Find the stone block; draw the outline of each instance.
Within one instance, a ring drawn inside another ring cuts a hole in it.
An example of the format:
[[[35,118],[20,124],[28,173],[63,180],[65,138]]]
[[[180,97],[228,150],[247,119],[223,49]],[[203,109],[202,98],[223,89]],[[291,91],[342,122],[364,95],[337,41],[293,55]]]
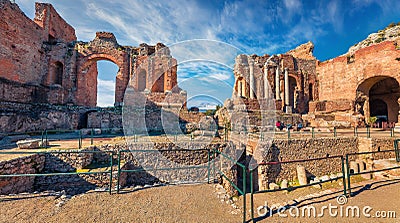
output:
[[[282,179],[281,185],[280,185],[282,189],[284,189],[288,188],[288,182],[285,178],[283,181]]]
[[[35,149],[40,148],[41,140],[39,139],[30,139],[28,140],[21,140],[17,142],[17,145],[19,149]]]
[[[270,191],[271,190],[275,190],[279,189],[279,185],[278,185],[275,183],[270,183],[269,186]]]
[[[297,177],[299,181],[299,184],[302,185],[306,185],[307,183],[307,177],[305,167],[300,165],[297,165]]]

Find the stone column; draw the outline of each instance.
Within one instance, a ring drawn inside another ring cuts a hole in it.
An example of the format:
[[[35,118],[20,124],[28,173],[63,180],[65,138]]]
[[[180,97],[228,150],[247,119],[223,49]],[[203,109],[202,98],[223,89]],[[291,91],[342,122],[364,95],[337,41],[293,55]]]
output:
[[[280,94],[280,71],[279,66],[277,66],[275,76],[275,88],[276,100],[280,100],[281,99]]]
[[[254,99],[255,97],[255,89],[254,72],[254,63],[252,59],[250,57],[249,62],[249,68],[250,78],[249,76],[250,82],[250,93],[249,95],[250,99]]]
[[[237,82],[238,86],[237,85],[238,92],[238,96],[241,97],[242,97],[242,82],[240,81]]]
[[[285,68],[284,75],[284,90],[285,92],[284,91],[285,106],[289,106],[289,78],[287,68]]]
[[[265,99],[269,99],[270,93],[270,88],[268,80],[268,67],[266,66],[264,70],[264,97]]]

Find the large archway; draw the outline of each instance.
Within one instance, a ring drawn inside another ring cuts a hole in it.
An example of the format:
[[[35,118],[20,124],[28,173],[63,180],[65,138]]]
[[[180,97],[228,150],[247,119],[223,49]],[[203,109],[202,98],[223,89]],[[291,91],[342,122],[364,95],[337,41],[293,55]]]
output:
[[[399,83],[396,79],[392,77],[382,76],[377,76],[368,79],[364,81],[358,86],[357,91],[357,95],[355,108],[355,112],[361,113],[367,119],[371,117],[377,117],[379,121],[398,122],[399,107],[398,100],[400,96],[400,90]]]

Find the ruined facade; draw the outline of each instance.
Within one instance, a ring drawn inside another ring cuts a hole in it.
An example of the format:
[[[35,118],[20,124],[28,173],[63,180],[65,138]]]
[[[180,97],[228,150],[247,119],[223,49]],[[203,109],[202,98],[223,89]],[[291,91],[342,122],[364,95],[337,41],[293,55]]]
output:
[[[324,120],[323,114],[329,114],[334,115],[334,120],[341,122],[349,123],[353,126],[363,122],[367,122],[370,117],[378,117],[390,123],[395,123],[399,122],[399,106],[400,90],[399,86],[400,78],[400,50],[399,46],[400,42],[400,27],[397,25],[397,34],[393,34],[395,38],[390,39],[360,48],[346,54],[324,62],[317,63],[317,72],[320,85],[319,94],[319,100],[314,102],[310,103],[310,113],[318,115]]]
[[[97,102],[97,60],[107,60],[116,64],[119,68],[116,78],[115,97],[115,106],[123,106],[125,92],[129,84],[135,92],[143,92],[155,105],[163,104],[166,94],[182,105],[186,103],[186,94],[181,92],[177,84],[177,61],[171,56],[168,48],[160,43],[154,46],[143,44],[137,47],[119,45],[113,33],[103,32],[97,32],[95,38],[89,42],[77,41],[74,28],[69,25],[56,11],[51,4],[35,3],[36,14],[32,22],[19,8],[18,5],[7,0],[0,0],[0,68],[0,124],[3,131],[15,131],[19,129],[6,127],[12,124],[24,124],[18,122],[28,122],[33,126],[40,115],[49,116],[47,111],[32,116],[27,108],[26,112],[27,116],[22,118],[24,111],[11,109],[14,107],[25,107],[19,104],[42,104],[58,106],[58,109],[51,109],[50,113],[56,110],[65,110],[65,114],[79,112],[77,120],[65,125],[50,124],[56,120],[47,120],[47,125],[38,124],[37,129],[61,127],[70,128],[85,127],[88,112],[93,110]]]
[[[235,80],[233,95],[234,101],[241,100],[247,105],[248,109],[257,109],[257,104],[263,102],[263,100],[275,100],[276,110],[284,111],[287,113],[299,113],[303,114],[308,112],[308,101],[318,100],[318,90],[315,66],[316,60],[312,55],[313,46],[311,42],[300,46],[297,50],[292,51],[285,54],[257,56],[258,55],[241,55],[237,56],[234,70]],[[309,53],[302,55],[296,57],[296,53],[305,48]]]
[[[235,85],[233,91],[233,99],[236,104],[245,103],[248,110],[258,110],[265,99],[274,99],[276,106],[276,110],[286,113],[301,113],[304,120],[310,121],[312,126],[335,126],[340,127],[363,126],[369,123],[370,117],[377,117],[379,122],[392,123],[399,123],[400,93],[399,83],[400,79],[400,26],[392,26],[371,35],[365,40],[350,48],[348,53],[324,62],[319,61],[312,56],[313,46],[310,42],[302,45],[284,54],[259,56],[255,55],[239,55],[236,59],[234,72],[235,76]]]

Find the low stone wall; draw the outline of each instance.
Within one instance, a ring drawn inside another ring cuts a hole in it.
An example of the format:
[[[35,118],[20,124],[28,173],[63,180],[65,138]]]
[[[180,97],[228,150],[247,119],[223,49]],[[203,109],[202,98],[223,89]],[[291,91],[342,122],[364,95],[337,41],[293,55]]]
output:
[[[45,162],[45,166],[43,170],[43,171],[47,173],[60,172],[70,172],[78,170],[76,169],[81,169],[87,166],[92,163],[93,159],[93,153],[85,153],[83,152],[94,150],[91,148],[88,149],[78,150],[71,151],[70,153],[46,153],[45,156],[46,157]]]
[[[258,148],[260,151],[264,151],[262,161],[269,162],[273,162],[295,160],[300,160],[341,155],[348,153],[358,152],[358,139],[354,137],[348,138],[321,138],[315,139],[311,138],[303,139],[277,139],[273,140],[272,145],[263,143],[258,144]],[[278,183],[285,179],[289,181],[295,181],[297,178],[297,174],[296,169],[297,165],[301,165],[306,168],[307,176],[309,179],[315,176],[320,176],[334,174],[341,172],[341,158],[332,158],[330,159],[326,159],[314,161],[307,161],[298,163],[267,165],[260,166],[258,170],[259,176],[259,183],[261,188],[266,188],[269,183]]]
[[[41,104],[30,104],[7,102],[0,101],[0,132],[5,133],[22,133],[36,131],[41,131],[45,129],[77,129],[81,127],[86,127],[85,120],[85,113],[91,109],[87,107],[59,105]]]
[[[42,155],[34,154],[36,155],[31,155],[0,162],[0,175],[19,174],[33,174],[41,172],[44,167],[45,157]],[[34,189],[34,185],[35,177],[2,177],[0,180],[0,194],[12,194],[24,192],[32,192]]]
[[[113,151],[117,152],[121,150],[132,150],[128,152],[121,153],[121,158],[122,168],[132,170],[146,169],[146,171],[132,172],[127,173],[127,185],[141,185],[159,183],[183,183],[206,182],[208,177],[208,163],[209,155],[208,150],[218,149],[223,150],[228,144],[211,143],[211,144],[191,142],[178,142],[176,143],[142,143],[128,144],[105,145],[95,148],[101,151]],[[169,170],[153,170],[155,169],[171,169]],[[151,150],[155,151],[149,152]]]
[[[394,142],[395,138],[371,138],[371,151],[377,151],[394,150]],[[384,159],[395,158],[395,153],[393,152],[387,152],[383,153],[380,153],[372,154],[372,158],[375,160],[380,159]]]

